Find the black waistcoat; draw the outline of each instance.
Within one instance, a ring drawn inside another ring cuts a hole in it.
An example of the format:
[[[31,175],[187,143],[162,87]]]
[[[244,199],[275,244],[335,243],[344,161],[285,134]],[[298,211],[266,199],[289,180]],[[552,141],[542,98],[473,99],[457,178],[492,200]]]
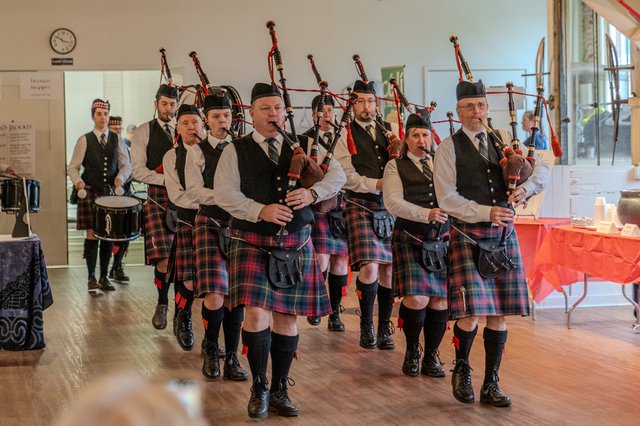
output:
[[[499,163],[498,149],[493,145],[493,137],[489,135],[489,163],[485,160],[461,128],[452,136],[455,152],[456,162],[457,190],[460,195],[482,205],[508,207],[507,187],[504,182],[502,169]]]
[[[288,187],[288,173],[292,156],[292,151],[285,141],[283,144],[278,165],[274,164],[260,146],[253,139],[251,133],[232,142],[236,150],[238,161],[238,166],[241,179],[241,190],[244,195],[260,203],[267,205],[284,201]],[[264,235],[276,235],[281,226],[266,221],[252,222],[231,218],[231,228],[253,232]],[[308,206],[302,209],[294,211],[292,221],[287,224],[286,230],[291,233],[296,232],[304,226],[314,222],[314,215],[312,209]],[[307,137],[299,137],[302,148],[306,150]],[[300,187],[299,182],[295,188]]]
[[[164,156],[169,150],[173,148],[173,142],[165,131],[156,120],[149,121],[149,139],[146,152],[147,156],[147,160],[146,167],[151,170],[155,170],[162,162]]]
[[[372,122],[376,131],[376,140],[374,141],[368,132],[363,128],[354,120],[351,124],[351,132],[356,148],[357,153],[351,156],[352,164],[359,175],[375,179],[382,179],[385,165],[389,160],[389,154],[387,150],[388,142],[385,136],[379,128]],[[369,193],[356,193],[352,192],[353,196],[373,201],[381,201],[382,195]],[[387,129],[391,130],[390,124],[385,122],[384,124]]]
[[[403,198],[407,201],[418,206],[431,209],[438,207],[435,190],[433,182],[426,177],[416,166],[410,158],[406,157],[400,157],[395,160],[397,165],[398,173],[403,185]],[[418,233],[426,237],[433,237],[437,226],[433,223],[422,223],[398,217],[393,228]],[[441,232],[446,231],[449,227],[448,220],[441,228]]]
[[[100,191],[108,185],[113,185],[118,172],[118,138],[116,134],[109,132],[106,145],[103,147],[96,136],[93,132],[85,133],[86,143],[86,150],[82,165],[84,169],[81,179],[88,185]]]
[[[205,167],[202,173],[205,188],[213,189],[214,185],[214,178],[216,169],[223,150],[220,147],[220,142],[214,149],[211,145],[208,140],[203,140],[198,145],[201,150],[202,150],[205,161]],[[203,215],[217,219],[228,220],[231,215],[217,205],[204,205],[200,204],[200,211]]]

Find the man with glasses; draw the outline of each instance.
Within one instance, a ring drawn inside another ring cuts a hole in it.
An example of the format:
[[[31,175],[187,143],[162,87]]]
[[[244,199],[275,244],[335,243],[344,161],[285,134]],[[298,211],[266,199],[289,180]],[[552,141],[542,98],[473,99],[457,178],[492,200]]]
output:
[[[345,188],[347,192],[346,216],[350,266],[352,270],[358,272],[356,284],[360,307],[360,346],[367,349],[394,349],[390,320],[394,301],[391,274],[392,269],[391,230],[393,219],[385,210],[382,194],[382,185],[384,168],[390,157],[387,150],[389,143],[385,134],[374,121],[376,112],[376,96],[374,83],[359,80],[354,83],[353,93],[357,95],[353,110],[355,118],[349,126],[355,145],[355,152],[350,152],[346,141],[341,141],[336,150],[336,157],[342,166],[347,177]],[[373,323],[373,312],[376,295],[378,299],[378,331],[376,336]],[[391,131],[392,125],[384,123],[385,130]],[[374,226],[380,231],[376,233]]]
[[[460,82],[456,88],[457,104],[456,110],[462,126],[455,134],[442,142],[435,154],[434,177],[438,205],[451,216],[452,226],[450,237],[449,282],[448,300],[451,317],[456,320],[453,340],[456,356],[452,380],[454,398],[463,403],[473,403],[475,399],[471,379],[469,355],[477,331],[478,317],[486,316],[486,326],[483,331],[485,354],[485,370],[480,402],[499,407],[511,406],[511,399],[498,387],[498,372],[507,335],[506,315],[529,315],[527,287],[516,234],[513,227],[515,207],[526,202],[527,198],[543,190],[550,176],[550,169],[538,158],[532,177],[508,194],[499,160],[498,150],[493,143],[495,136],[487,133],[483,124],[487,124],[488,106],[483,83]],[[507,227],[506,254],[516,266],[512,270],[500,270],[495,277],[488,278],[481,275],[477,266],[478,250],[473,242],[489,244],[499,242]],[[503,142],[509,140],[505,131],[498,131]]]

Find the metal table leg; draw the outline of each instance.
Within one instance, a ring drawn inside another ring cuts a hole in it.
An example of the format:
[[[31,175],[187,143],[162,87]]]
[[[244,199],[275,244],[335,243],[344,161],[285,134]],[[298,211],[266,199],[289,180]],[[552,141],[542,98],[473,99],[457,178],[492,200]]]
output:
[[[571,315],[572,313],[579,304],[583,301],[587,294],[588,290],[588,276],[589,275],[585,274],[584,275],[583,295],[571,306],[567,313],[567,328],[571,330]]]
[[[565,312],[566,315],[568,312],[568,296],[565,290],[563,288],[561,292],[564,298]]]
[[[635,324],[633,328],[633,332],[637,334],[640,334],[640,320],[638,320],[640,311],[640,308],[636,302],[626,294],[626,286],[629,284],[624,284],[626,285],[622,285],[622,294],[625,298],[627,300],[634,306],[636,315],[636,319],[637,323]]]

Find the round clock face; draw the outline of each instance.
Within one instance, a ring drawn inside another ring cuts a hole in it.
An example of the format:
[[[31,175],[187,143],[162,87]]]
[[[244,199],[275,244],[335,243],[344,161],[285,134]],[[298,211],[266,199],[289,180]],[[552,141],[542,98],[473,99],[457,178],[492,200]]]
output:
[[[51,48],[58,54],[67,54],[74,50],[77,41],[75,34],[70,30],[65,28],[61,28],[56,30],[51,34],[50,41]]]

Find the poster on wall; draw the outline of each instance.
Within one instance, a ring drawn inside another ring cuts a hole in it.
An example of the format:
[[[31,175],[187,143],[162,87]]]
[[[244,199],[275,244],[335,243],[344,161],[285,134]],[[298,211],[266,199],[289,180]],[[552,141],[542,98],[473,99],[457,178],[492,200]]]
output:
[[[21,99],[31,99],[35,100],[40,99],[45,100],[58,99],[62,99],[62,88],[63,84],[62,79],[62,73],[50,72],[29,72],[20,74],[20,93]]]
[[[0,123],[0,163],[10,165],[15,169],[17,174],[31,177],[34,176],[36,166],[35,161],[35,157],[36,147],[35,142],[36,138],[34,125],[30,123],[18,122],[7,123]]]
[[[385,67],[381,68],[382,80],[382,96],[385,98],[390,99],[394,98],[393,86],[389,82],[393,77],[397,82],[400,89],[404,94],[404,65]],[[382,101],[382,107],[384,120],[390,123],[397,123],[397,113],[394,101]]]

